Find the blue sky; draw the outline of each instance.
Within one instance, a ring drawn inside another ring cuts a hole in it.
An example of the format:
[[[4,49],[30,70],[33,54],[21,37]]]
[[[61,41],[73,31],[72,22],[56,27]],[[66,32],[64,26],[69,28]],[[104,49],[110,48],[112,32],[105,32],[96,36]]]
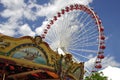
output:
[[[105,51],[105,54],[108,55],[115,56],[115,60],[117,60],[120,64],[120,8],[119,10],[120,6],[119,4],[120,2],[119,0],[104,0],[106,1],[102,0],[94,0],[92,4],[91,5],[98,14],[102,20],[103,24],[105,28],[105,34],[108,38],[106,41],[106,45],[107,47]]]
[[[105,53],[106,57],[104,63],[107,63],[107,65],[116,66],[120,67],[120,58],[119,60],[120,54],[120,49],[119,51],[120,45],[120,36],[119,38],[120,32],[120,23],[120,12],[119,5],[120,1],[118,0],[92,0],[73,0],[75,1],[70,0],[64,1],[66,0],[0,0],[0,33],[7,34],[5,35],[13,36],[17,37],[27,35],[33,36],[38,35],[42,32],[42,28],[46,25],[48,19],[52,17],[58,11],[62,8],[69,4],[76,3],[80,3],[86,5],[90,5],[90,7],[93,7],[94,11],[98,14],[102,21],[103,25],[105,29],[105,34],[107,38],[106,41],[106,47]]]

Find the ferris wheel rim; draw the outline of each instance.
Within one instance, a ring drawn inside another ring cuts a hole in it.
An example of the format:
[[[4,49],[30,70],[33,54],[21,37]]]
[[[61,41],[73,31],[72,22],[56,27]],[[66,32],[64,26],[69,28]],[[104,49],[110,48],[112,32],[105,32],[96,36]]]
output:
[[[99,37],[98,35],[99,39],[98,52],[96,58],[94,68],[95,68],[93,71],[94,73],[94,70],[96,71],[96,69],[100,69],[102,67],[101,62],[101,61],[104,57],[103,52],[104,54],[105,44],[104,42],[105,38],[104,33],[104,29],[102,25],[102,23],[97,14],[90,8],[86,6],[79,4],[81,5],[77,4],[73,4],[75,5],[71,5],[64,8],[66,9],[62,9],[59,13],[58,11],[57,16],[54,16],[53,19],[49,20],[51,21],[49,22],[44,30],[44,33],[41,35],[44,40],[45,38],[47,33],[51,27],[57,20],[59,18],[66,13],[70,11],[77,10],[81,10],[85,12],[91,16],[92,16],[92,18],[96,21],[97,29],[98,27],[98,31]]]

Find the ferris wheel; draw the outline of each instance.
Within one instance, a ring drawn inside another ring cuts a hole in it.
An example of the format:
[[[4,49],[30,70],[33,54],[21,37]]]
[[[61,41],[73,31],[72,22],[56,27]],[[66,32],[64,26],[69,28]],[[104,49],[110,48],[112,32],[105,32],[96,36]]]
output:
[[[104,53],[105,45],[104,41],[105,39],[104,32],[104,28],[100,19],[96,13],[90,8],[86,6],[77,4],[75,4],[66,7],[59,12],[50,20],[46,26],[42,35],[41,36],[45,42],[46,41],[48,43],[52,50],[57,51],[57,50],[61,50],[60,54],[69,53],[73,55],[73,60],[76,61],[81,62],[85,62],[85,71],[86,71],[85,75],[89,75],[90,73],[95,71],[101,68],[102,68],[101,61],[104,57]]]

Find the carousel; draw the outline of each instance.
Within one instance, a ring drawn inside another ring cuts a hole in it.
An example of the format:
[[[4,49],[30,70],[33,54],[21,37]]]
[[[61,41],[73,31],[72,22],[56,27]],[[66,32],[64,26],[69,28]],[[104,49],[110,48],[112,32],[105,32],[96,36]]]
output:
[[[84,63],[77,63],[72,60],[72,55],[68,53],[67,53],[64,55],[60,55],[55,52],[52,50],[50,48],[48,44],[42,40],[43,39],[39,36],[34,37],[34,38],[29,36],[25,36],[20,38],[15,38],[3,35],[0,35],[0,80],[63,80],[65,79],[80,80],[83,78],[84,70]]]

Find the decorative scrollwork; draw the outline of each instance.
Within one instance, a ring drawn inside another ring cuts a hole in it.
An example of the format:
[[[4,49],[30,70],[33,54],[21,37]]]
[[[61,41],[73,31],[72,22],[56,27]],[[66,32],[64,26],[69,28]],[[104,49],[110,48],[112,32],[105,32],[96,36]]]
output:
[[[42,38],[39,36],[35,36],[35,40],[34,38],[36,44],[38,45],[42,42]]]
[[[4,49],[5,48],[11,45],[10,44],[9,42],[4,42],[3,39],[0,39],[0,48]]]

